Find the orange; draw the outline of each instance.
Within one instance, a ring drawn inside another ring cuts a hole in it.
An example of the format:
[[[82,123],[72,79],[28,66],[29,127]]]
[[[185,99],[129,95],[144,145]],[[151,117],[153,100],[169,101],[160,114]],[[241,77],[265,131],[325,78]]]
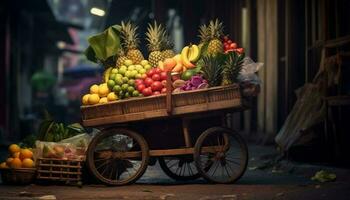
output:
[[[6,162],[7,166],[10,166],[11,162],[12,164],[13,158],[11,157],[7,159]]]
[[[20,152],[16,152],[12,154],[12,157],[15,158],[19,158],[20,156]]]
[[[18,158],[14,158],[11,163],[10,166],[12,168],[21,168],[22,164],[21,160]]]
[[[20,153],[20,159],[23,160],[26,158],[32,158],[33,156],[32,150],[31,152],[29,149],[22,149]]]
[[[30,168],[34,167],[34,161],[33,160],[29,158],[25,158],[22,162],[22,167],[26,168]]]
[[[0,169],[8,168],[7,164],[5,163],[7,162],[2,162],[0,165]]]
[[[11,144],[8,149],[11,154],[13,154],[20,151],[21,148],[16,144]]]

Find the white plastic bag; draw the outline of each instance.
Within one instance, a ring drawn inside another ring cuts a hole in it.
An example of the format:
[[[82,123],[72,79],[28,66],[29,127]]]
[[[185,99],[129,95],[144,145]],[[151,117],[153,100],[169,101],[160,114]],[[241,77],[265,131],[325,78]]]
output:
[[[250,57],[246,57],[243,59],[243,63],[241,71],[238,77],[239,82],[244,83],[248,83],[258,85],[262,84],[261,83],[261,79],[257,76],[256,71],[257,73],[264,64],[259,62],[257,63],[253,61]]]

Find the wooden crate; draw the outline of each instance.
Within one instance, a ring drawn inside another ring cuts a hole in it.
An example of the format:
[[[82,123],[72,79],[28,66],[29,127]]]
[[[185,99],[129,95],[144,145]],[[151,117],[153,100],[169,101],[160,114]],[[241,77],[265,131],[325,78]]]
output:
[[[62,181],[75,183],[79,183],[82,179],[82,171],[83,161],[77,160],[62,160],[56,159],[40,158],[38,159],[37,160],[37,179],[56,181]]]
[[[242,107],[242,101],[239,85],[234,84],[232,85],[215,87],[204,89],[171,94],[163,94],[154,96],[139,98],[134,98],[107,103],[88,106],[82,106],[81,109],[82,119],[84,126],[95,126],[118,123],[128,122],[149,119],[163,118],[172,116],[203,112],[228,109]]]

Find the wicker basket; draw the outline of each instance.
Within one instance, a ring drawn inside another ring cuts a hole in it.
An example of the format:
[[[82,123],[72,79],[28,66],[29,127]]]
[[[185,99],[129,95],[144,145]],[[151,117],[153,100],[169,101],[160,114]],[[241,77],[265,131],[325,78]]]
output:
[[[29,184],[33,182],[35,178],[36,169],[34,168],[22,168],[18,169],[1,169],[1,174],[2,182],[6,184],[10,184],[21,185]]]
[[[37,161],[37,178],[42,180],[61,181],[76,183],[80,182],[82,178],[82,171],[83,161],[77,160],[63,160],[55,159],[39,158]]]
[[[119,123],[149,119],[162,118],[172,116],[203,112],[235,108],[242,106],[240,87],[235,84],[234,85],[213,87],[211,88],[184,92],[172,94],[168,96],[165,94],[154,96],[139,98],[135,98],[102,104],[81,107],[83,126],[95,126],[108,124]]]

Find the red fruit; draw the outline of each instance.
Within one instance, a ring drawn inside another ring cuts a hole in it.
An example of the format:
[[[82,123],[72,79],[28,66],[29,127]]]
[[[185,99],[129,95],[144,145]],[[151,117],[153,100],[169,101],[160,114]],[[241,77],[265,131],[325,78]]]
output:
[[[154,90],[153,95],[159,95],[161,93],[159,91],[155,91]]]
[[[152,77],[152,76],[155,72],[155,68],[150,69],[147,73],[146,73],[148,77]]]
[[[242,48],[238,48],[236,49],[237,53],[241,54],[244,53],[244,49]]]
[[[229,40],[228,36],[225,36],[223,37],[224,41],[228,41]]]
[[[142,94],[145,96],[149,96],[152,95],[152,89],[149,87],[146,88],[142,90]]]
[[[172,81],[175,81],[181,78],[177,75],[173,76],[172,77]]]
[[[166,80],[162,80],[161,82],[164,87],[166,87],[167,81]]]
[[[164,87],[163,89],[162,87],[161,93],[166,93],[167,91],[168,90]]]
[[[142,91],[147,87],[143,84],[140,84],[136,86],[138,91],[140,92],[144,92]]]
[[[155,81],[160,81],[161,79],[161,78],[159,74],[156,73],[152,75],[152,80]]]
[[[167,78],[167,72],[164,72],[164,71],[160,73],[160,79],[162,80],[166,80]]]
[[[147,74],[142,74],[141,77],[144,81],[145,78],[147,78]]]
[[[152,91],[162,91],[160,90],[164,87],[160,81],[156,81],[152,83],[151,87]]]
[[[144,80],[144,83],[147,87],[151,86],[151,85],[154,81],[153,82],[152,78],[148,77]]]
[[[231,43],[230,46],[230,48],[235,49],[237,48],[237,44],[235,43]]]
[[[136,79],[135,82],[136,87],[138,85],[143,84],[143,80],[141,79]]]
[[[228,44],[224,44],[224,50],[226,50],[230,49],[230,45]]]
[[[160,74],[162,71],[160,68],[155,68],[155,73]]]
[[[231,44],[232,42],[232,40],[228,40],[227,43],[227,44]]]

